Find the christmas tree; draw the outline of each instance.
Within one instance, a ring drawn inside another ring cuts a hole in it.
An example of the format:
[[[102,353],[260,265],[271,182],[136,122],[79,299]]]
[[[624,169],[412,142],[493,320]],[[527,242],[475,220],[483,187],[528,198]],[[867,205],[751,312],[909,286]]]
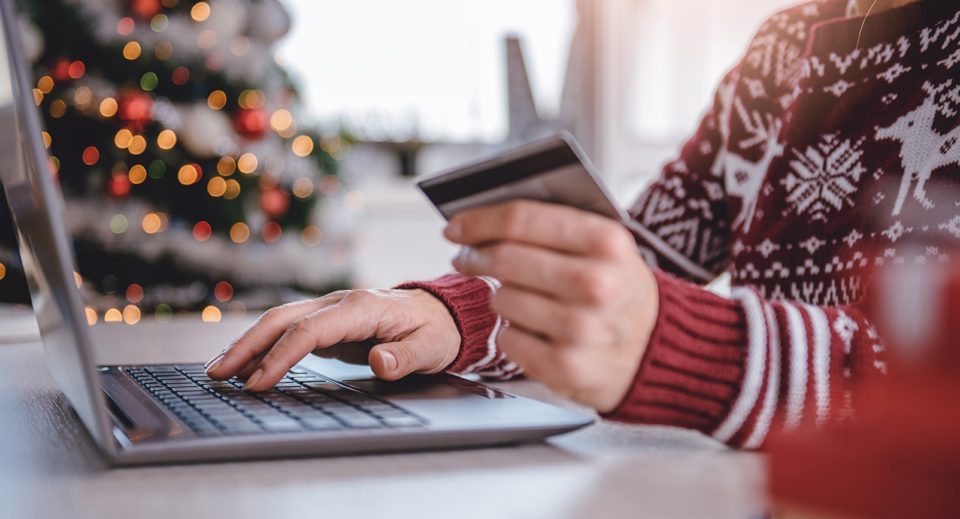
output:
[[[20,0],[22,34],[36,77],[34,96],[44,118],[51,169],[62,185],[81,283],[91,321],[120,319],[137,320],[142,309],[162,319],[173,311],[206,309],[212,319],[227,309],[242,313],[246,307],[265,307],[295,297],[288,290],[316,294],[349,284],[349,213],[362,207],[362,194],[345,194],[337,175],[337,163],[349,150],[349,143],[335,133],[322,134],[297,122],[300,108],[296,87],[273,56],[273,45],[289,30],[290,18],[278,0],[114,0]],[[0,279],[0,297],[8,301],[24,298],[16,252],[5,265],[6,279]],[[16,249],[7,214],[0,221],[0,248]]]

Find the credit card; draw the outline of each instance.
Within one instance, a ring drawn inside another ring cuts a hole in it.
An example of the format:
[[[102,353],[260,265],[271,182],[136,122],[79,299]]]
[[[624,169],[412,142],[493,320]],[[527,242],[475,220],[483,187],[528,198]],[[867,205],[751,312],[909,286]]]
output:
[[[564,133],[507,152],[490,159],[457,168],[422,181],[417,184],[447,220],[462,210],[518,199],[534,200],[567,205],[622,221],[627,219],[627,214],[618,207],[572,136]]]

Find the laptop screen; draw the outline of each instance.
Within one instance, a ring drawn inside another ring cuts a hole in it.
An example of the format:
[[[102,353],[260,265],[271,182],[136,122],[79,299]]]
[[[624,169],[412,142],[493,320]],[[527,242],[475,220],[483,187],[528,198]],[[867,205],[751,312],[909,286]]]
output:
[[[32,77],[23,57],[16,14],[10,0],[0,0],[0,14],[2,18],[0,49],[0,180],[3,184],[15,223],[22,261],[50,372],[88,429],[101,445],[105,445],[101,424],[105,424],[106,416],[87,341],[85,314],[75,282],[75,267],[64,220],[64,203],[60,189],[49,167],[46,151],[42,143],[40,118],[31,87]]]

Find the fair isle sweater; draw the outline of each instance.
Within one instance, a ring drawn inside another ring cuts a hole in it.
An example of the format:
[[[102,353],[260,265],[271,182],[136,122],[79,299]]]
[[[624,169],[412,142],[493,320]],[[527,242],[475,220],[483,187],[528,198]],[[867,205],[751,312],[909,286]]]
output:
[[[863,17],[846,18],[847,0],[821,0],[800,5],[775,15],[761,27],[738,66],[726,76],[696,134],[632,207],[630,226],[659,283],[659,317],[632,386],[610,420],[693,428],[737,447],[758,448],[770,432],[838,419],[850,413],[851,388],[885,371],[882,342],[860,307],[870,269],[880,265],[935,264],[952,260],[933,246],[913,251],[904,242],[923,240],[924,233],[947,232],[960,237],[960,198],[935,184],[959,184],[960,163],[960,4],[952,1],[927,0],[868,16],[857,47]],[[497,350],[496,335],[502,320],[490,310],[489,299],[497,281],[449,275],[436,280],[403,285],[430,290],[448,305],[462,333],[461,352],[449,370],[507,378],[522,371]],[[698,286],[725,271],[732,274],[734,286],[730,299],[714,295]]]

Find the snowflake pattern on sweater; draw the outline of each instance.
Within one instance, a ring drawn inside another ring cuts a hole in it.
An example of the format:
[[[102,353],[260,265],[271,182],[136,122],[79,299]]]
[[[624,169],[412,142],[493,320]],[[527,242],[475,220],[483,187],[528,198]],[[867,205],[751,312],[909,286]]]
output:
[[[739,65],[726,76],[696,134],[629,211],[634,221],[628,223],[646,257],[656,262],[661,301],[657,325],[632,389],[611,419],[691,427],[736,446],[760,447],[772,428],[790,428],[849,416],[850,386],[885,372],[882,340],[858,308],[868,284],[867,273],[875,266],[950,262],[951,258],[933,246],[917,252],[905,244],[943,230],[960,237],[960,205],[955,189],[933,189],[930,185],[958,186],[960,171],[960,10],[935,0],[925,0],[868,17],[857,48],[862,18],[845,18],[847,1],[823,0],[797,6],[772,16],[761,28]],[[458,320],[486,319],[486,327],[477,336],[465,335],[461,356],[450,369],[484,371],[507,377],[518,371],[496,352],[494,328],[501,322],[487,311],[461,316]],[[418,285],[433,290],[454,309],[462,305],[460,288],[473,287],[486,298],[496,287],[492,282],[453,277]],[[733,274],[734,297],[725,300],[696,286],[725,271]]]

